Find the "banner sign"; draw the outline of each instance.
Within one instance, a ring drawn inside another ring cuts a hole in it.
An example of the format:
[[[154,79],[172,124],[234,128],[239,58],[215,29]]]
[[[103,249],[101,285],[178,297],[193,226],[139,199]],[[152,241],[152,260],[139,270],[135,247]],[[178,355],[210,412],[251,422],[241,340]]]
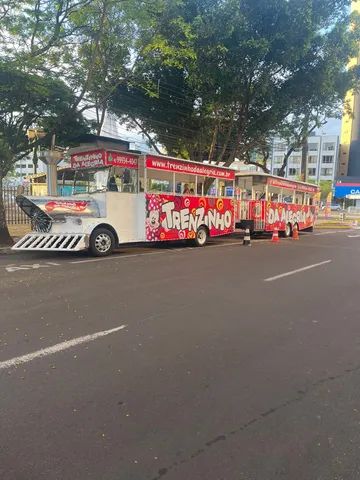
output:
[[[209,177],[216,178],[220,178],[226,180],[233,180],[235,177],[235,171],[230,169],[220,167],[207,164],[195,163],[195,162],[173,159],[157,156],[148,155],[146,158],[146,167],[152,169],[168,171],[179,173],[189,174]]]
[[[109,151],[105,153],[107,156],[106,160],[106,164],[109,165],[131,169],[137,169],[138,167],[138,157],[135,155],[121,152]]]
[[[360,193],[360,183],[347,183],[339,182],[335,184],[335,192],[334,196],[337,198],[350,198],[347,196],[352,195],[359,195]]]
[[[330,216],[331,212],[331,207],[332,195],[332,191],[330,191],[327,196],[326,200],[325,211],[325,218],[328,218]]]
[[[88,168],[98,168],[106,166],[115,166],[132,169],[138,169],[138,156],[124,152],[117,151],[95,150],[75,154],[71,156],[71,167],[75,169]]]
[[[106,159],[105,150],[96,150],[92,151],[89,151],[72,155],[71,156],[71,168],[95,168],[102,167],[106,165]]]
[[[316,207],[312,206],[281,203],[271,202],[266,202],[265,225],[265,229],[268,231],[272,231],[276,228],[281,231],[285,230],[286,224],[290,223],[291,225],[298,224],[300,230],[313,226],[316,212]]]
[[[28,201],[35,205],[52,218],[67,216],[94,217],[99,217],[100,215],[98,204],[93,198],[85,199],[78,196],[72,198],[56,197],[50,197],[26,197]]]
[[[201,225],[205,225],[209,228],[210,236],[224,235],[234,231],[234,203],[232,199],[223,198],[195,197],[189,197],[161,194],[146,194],[146,241],[172,240],[187,239],[194,239],[197,230]]]
[[[300,192],[311,193],[315,193],[319,191],[319,187],[314,185],[315,186],[298,183],[289,182],[289,181],[276,178],[272,178],[270,177],[267,182],[268,184],[269,185],[280,188],[283,188],[291,190],[295,190]]]

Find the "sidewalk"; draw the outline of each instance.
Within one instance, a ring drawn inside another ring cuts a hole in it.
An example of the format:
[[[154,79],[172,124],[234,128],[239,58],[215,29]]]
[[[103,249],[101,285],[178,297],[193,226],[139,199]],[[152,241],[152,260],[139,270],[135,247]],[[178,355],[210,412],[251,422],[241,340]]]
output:
[[[14,240],[25,235],[31,231],[31,225],[29,224],[21,224],[17,225],[8,225],[9,232],[11,236],[12,236]]]
[[[19,225],[8,225],[9,232],[14,242],[31,231],[31,227],[30,224],[21,224]],[[6,254],[11,253],[11,247],[7,246],[1,246],[0,244],[0,254]]]
[[[330,217],[326,218],[322,215],[317,218],[315,226],[318,228],[348,229],[353,227],[354,222],[358,222],[360,227],[360,216],[346,215],[343,221],[338,213],[333,213]]]

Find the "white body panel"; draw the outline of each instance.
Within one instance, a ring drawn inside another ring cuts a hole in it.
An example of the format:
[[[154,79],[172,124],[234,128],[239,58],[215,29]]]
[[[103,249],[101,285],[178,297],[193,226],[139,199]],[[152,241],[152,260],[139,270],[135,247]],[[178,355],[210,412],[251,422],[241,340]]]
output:
[[[119,243],[145,241],[145,193],[134,194],[130,193],[106,192],[106,204],[107,214],[105,218],[103,218],[101,223],[108,223],[114,228],[118,236]]]
[[[146,241],[145,216],[145,193],[103,192],[105,193],[95,193],[90,196],[78,195],[71,197],[72,200],[85,200],[91,198],[96,201],[100,213],[99,217],[76,215],[64,215],[62,219],[53,221],[50,231],[46,233],[40,232],[32,232],[21,239],[13,246],[13,250],[22,250],[75,251],[88,249],[90,235],[98,225],[110,225],[116,232],[119,244],[133,242]],[[57,197],[56,200],[65,200],[64,197]],[[78,240],[73,240],[76,236]]]

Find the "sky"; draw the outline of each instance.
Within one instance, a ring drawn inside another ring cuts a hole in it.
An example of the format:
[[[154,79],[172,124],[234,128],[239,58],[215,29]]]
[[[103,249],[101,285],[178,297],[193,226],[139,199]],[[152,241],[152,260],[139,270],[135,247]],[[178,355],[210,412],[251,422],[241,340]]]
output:
[[[316,134],[333,135],[340,135],[341,125],[341,121],[340,119],[330,118],[326,124],[320,129],[316,131]]]

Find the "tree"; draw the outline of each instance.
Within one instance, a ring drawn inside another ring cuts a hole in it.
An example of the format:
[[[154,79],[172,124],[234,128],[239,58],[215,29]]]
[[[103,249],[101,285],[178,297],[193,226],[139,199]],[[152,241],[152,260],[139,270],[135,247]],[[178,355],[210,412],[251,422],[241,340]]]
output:
[[[126,2],[113,0],[19,0],[8,7],[8,3],[0,1],[0,15],[3,20],[0,26],[0,95],[0,128],[12,157],[12,164],[31,149],[25,137],[26,129],[34,124],[44,127],[48,133],[47,137],[32,144],[36,155],[37,144],[44,143],[49,145],[52,133],[56,132],[58,142],[68,142],[80,131],[84,131],[85,123],[81,114],[87,110],[94,109],[96,116],[91,126],[99,133],[103,123],[109,95],[116,86],[123,81],[130,61],[130,50],[133,44],[133,20],[127,18],[123,6]],[[3,214],[0,229],[3,233],[3,241],[9,241]],[[1,160],[0,182],[8,169]]]
[[[68,145],[72,139],[87,130],[86,124],[81,115],[73,108],[74,102],[73,92],[60,80],[21,72],[4,63],[0,63],[0,186],[6,175],[11,169],[16,161],[26,155],[37,145],[49,145],[52,134],[56,133],[58,144]],[[0,194],[0,243],[10,243],[10,238],[7,229],[2,194]],[[29,144],[26,134],[27,129],[35,125],[43,128],[48,134],[34,144]]]
[[[357,85],[358,77],[356,69],[345,70],[350,56],[354,55],[359,37],[358,19],[353,16],[354,28],[348,29],[350,18],[348,12],[349,0],[253,0],[226,0],[219,2],[212,0],[166,0],[164,9],[152,17],[148,27],[140,36],[145,47],[136,59],[130,84],[120,86],[112,98],[112,108],[119,115],[139,125],[142,130],[165,146],[168,153],[230,165],[236,157],[250,163],[253,151],[262,151],[270,136],[295,125],[295,119],[317,118],[334,107],[338,108],[347,89]],[[310,122],[307,129],[295,129],[291,136],[305,138],[314,126]],[[263,162],[254,162],[263,168]]]
[[[134,42],[136,38],[136,26],[133,19],[135,7],[125,0],[19,0],[17,6],[4,14],[6,19],[0,27],[0,38],[2,42],[1,56],[23,71],[39,75],[52,75],[55,70],[58,75],[73,92],[76,97],[74,108],[78,108],[83,112],[92,109],[95,113],[93,127],[99,133],[103,123],[109,95],[117,85],[123,82],[131,63],[131,54],[134,50]],[[139,9],[138,16],[141,21],[144,16],[142,1],[138,5]]]
[[[325,180],[321,180],[320,183],[321,196],[321,200],[324,201],[326,200],[328,195],[332,190],[332,181]]]

